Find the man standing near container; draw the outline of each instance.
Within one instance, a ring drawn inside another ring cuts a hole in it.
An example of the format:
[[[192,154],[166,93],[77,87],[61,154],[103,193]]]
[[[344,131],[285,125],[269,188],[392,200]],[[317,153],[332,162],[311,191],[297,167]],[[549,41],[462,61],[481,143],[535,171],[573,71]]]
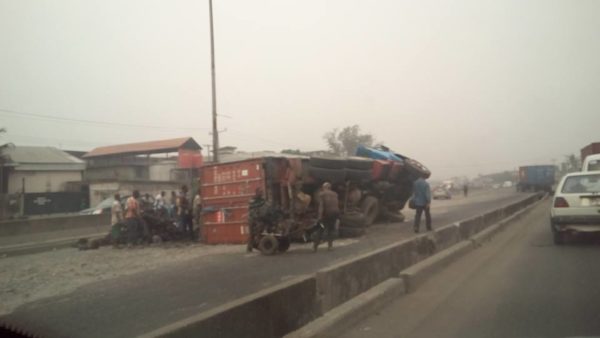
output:
[[[262,231],[262,219],[264,215],[264,211],[267,206],[267,203],[264,197],[263,189],[259,187],[255,191],[254,197],[250,200],[249,205],[248,218],[249,234],[246,251],[248,252],[252,252],[254,246],[254,242],[256,235]]]
[[[120,200],[120,196],[118,193],[113,196],[114,200],[111,209],[111,235],[112,239],[115,244],[120,240],[122,221],[123,223],[123,209]]]
[[[425,213],[426,225],[427,230],[430,231],[432,230],[431,221],[430,206],[431,202],[431,194],[430,187],[426,180],[429,175],[423,174],[414,182],[413,187],[413,202],[415,207],[416,213],[414,221],[414,232],[419,234],[420,223],[423,212]]]
[[[324,232],[327,232],[328,250],[332,249],[335,226],[339,216],[340,211],[339,208],[339,202],[337,193],[331,189],[331,185],[329,182],[325,182],[322,186],[323,191],[319,194],[319,201],[318,218],[320,223],[324,225],[318,229],[317,228],[316,237],[313,243],[313,251],[316,252],[321,241],[321,238]]]
[[[201,240],[202,232],[202,205],[201,188],[198,188],[197,192],[194,198],[192,203],[193,217],[193,224],[198,230],[198,240]]]
[[[190,205],[187,195],[188,190],[186,185],[181,186],[181,191],[177,199],[177,214],[179,226],[181,231],[189,236],[193,241],[193,228],[192,219],[190,213]]]
[[[140,225],[140,206],[138,200],[140,196],[140,192],[134,189],[132,196],[128,198],[126,203],[127,207],[126,210],[125,221],[127,229],[128,241],[128,245],[132,245],[137,244],[139,239]]]

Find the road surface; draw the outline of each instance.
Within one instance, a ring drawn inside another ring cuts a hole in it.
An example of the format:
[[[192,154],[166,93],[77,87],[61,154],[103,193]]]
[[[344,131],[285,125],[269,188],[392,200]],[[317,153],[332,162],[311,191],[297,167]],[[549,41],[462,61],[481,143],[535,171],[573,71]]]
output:
[[[67,295],[51,297],[23,305],[10,314],[0,318],[3,321],[44,333],[44,336],[95,337],[130,337],[147,332],[273,285],[290,278],[313,273],[319,269],[356,255],[367,252],[398,240],[413,236],[411,222],[372,226],[366,236],[345,246],[338,246],[331,252],[323,250],[313,255],[309,245],[293,245],[289,252],[283,255],[266,257],[255,253],[246,255],[241,245],[239,253],[208,256],[135,274],[86,285]],[[432,209],[434,227],[445,225],[513,202],[527,196],[507,189],[470,195],[467,199],[461,197],[448,201],[434,201]],[[407,211],[408,216],[412,219],[413,211]]]
[[[548,223],[550,203],[548,199],[533,209],[526,217],[510,226],[491,241],[457,261],[425,283],[421,288],[410,294],[394,301],[388,306],[355,326],[341,336],[350,338],[367,337],[462,337],[581,337],[600,336],[600,251],[597,238],[587,237],[572,240],[568,245],[554,246]]]

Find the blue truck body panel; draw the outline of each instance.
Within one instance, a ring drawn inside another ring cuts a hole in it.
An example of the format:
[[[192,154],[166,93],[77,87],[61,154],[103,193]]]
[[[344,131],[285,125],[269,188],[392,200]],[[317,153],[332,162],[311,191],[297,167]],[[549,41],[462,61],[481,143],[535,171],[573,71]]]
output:
[[[555,182],[555,166],[551,165],[536,165],[532,166],[523,166],[519,168],[519,184],[523,185],[536,186],[552,186]]]
[[[369,158],[379,160],[391,160],[399,162],[403,162],[403,156],[392,152],[359,145],[356,151],[356,156]]]

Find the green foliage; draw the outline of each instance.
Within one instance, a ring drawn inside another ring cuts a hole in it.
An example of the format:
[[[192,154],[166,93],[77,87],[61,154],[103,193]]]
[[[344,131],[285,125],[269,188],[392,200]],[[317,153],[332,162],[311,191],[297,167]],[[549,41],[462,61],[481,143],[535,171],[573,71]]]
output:
[[[331,131],[326,133],[323,137],[332,153],[338,156],[350,156],[355,154],[356,150],[359,145],[372,146],[375,140],[372,134],[361,134],[359,125],[354,125],[343,128],[341,131],[338,129],[334,129]]]

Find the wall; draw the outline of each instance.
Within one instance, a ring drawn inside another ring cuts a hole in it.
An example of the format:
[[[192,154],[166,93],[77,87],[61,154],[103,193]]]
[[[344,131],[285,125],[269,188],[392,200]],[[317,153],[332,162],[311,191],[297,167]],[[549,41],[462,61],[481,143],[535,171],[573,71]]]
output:
[[[145,180],[149,179],[149,171],[147,166],[135,165],[128,165],[124,166],[120,166],[104,167],[92,168],[88,167],[85,172],[85,180],[89,181],[100,180]]]
[[[11,236],[36,233],[40,233],[81,228],[94,227],[98,227],[99,231],[110,230],[110,214],[103,214],[99,215],[75,215],[18,220],[0,221],[0,236]]]
[[[66,182],[73,181],[82,181],[82,171],[11,171],[8,183],[8,193],[11,194],[22,192],[22,180],[25,179],[25,192],[28,193],[51,192],[60,192],[66,190]]]
[[[154,164],[149,167],[149,180],[156,181],[168,181],[172,180],[171,175],[172,169],[177,169],[177,163],[174,161],[166,161]]]

